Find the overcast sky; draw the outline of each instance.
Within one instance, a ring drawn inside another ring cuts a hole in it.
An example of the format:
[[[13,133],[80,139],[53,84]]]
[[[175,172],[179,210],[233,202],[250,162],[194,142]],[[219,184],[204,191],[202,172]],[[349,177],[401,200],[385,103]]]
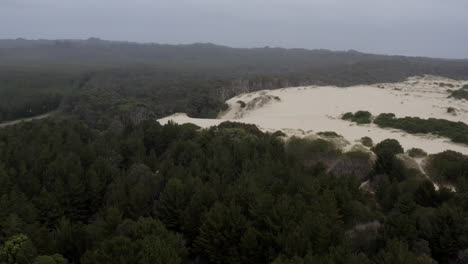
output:
[[[177,44],[181,43],[208,42],[237,47],[245,47],[278,46],[291,48],[295,47],[312,49],[321,48],[336,50],[356,49],[363,52],[457,58],[468,58],[468,0],[0,0],[0,38],[15,38],[20,37],[32,39],[42,38],[53,39],[98,37],[104,39]]]

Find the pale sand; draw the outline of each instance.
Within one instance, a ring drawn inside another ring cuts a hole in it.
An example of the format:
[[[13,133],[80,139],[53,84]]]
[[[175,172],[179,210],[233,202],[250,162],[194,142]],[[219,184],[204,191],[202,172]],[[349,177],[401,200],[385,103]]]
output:
[[[50,117],[50,115],[54,112],[50,112],[44,114],[32,117],[20,119],[9,121],[5,121],[7,122],[0,123],[0,128],[2,128],[17,124],[23,122],[29,122],[31,121],[44,119]]]
[[[261,91],[237,96],[227,101],[229,108],[225,113],[221,113],[219,119],[198,119],[190,118],[183,114],[177,114],[158,120],[163,124],[171,120],[177,123],[193,123],[203,127],[213,126],[227,120],[239,122],[257,124],[263,131],[272,131],[281,130],[289,135],[306,135],[323,131],[334,131],[340,134],[353,143],[365,136],[371,137],[375,143],[388,138],[397,139],[405,149],[416,147],[421,148],[430,153],[437,153],[449,149],[468,154],[468,145],[452,143],[449,139],[428,135],[413,135],[394,129],[383,129],[373,125],[360,125],[339,119],[343,113],[361,110],[370,111],[374,116],[383,113],[394,113],[398,117],[408,116],[426,118],[439,118],[468,123],[468,101],[449,98],[447,89],[458,89],[468,81],[458,81],[433,76],[413,77],[402,83],[354,86],[346,88],[328,87],[300,87]],[[261,105],[248,105],[256,98],[268,96],[270,98],[276,96],[281,100],[264,100]],[[443,87],[433,84],[440,82],[454,84],[454,88]],[[448,106],[457,109],[457,116],[447,113]],[[248,107],[241,110],[239,100],[247,103]]]

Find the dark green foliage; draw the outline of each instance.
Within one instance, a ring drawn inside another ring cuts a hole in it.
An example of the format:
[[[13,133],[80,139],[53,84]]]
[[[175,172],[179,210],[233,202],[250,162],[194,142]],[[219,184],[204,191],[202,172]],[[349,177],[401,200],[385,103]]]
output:
[[[336,137],[340,137],[340,135],[333,131],[327,131],[323,132],[318,132],[317,134],[324,137],[332,137],[330,138]]]
[[[287,137],[287,133],[286,135],[284,132],[277,130],[279,131],[275,131],[272,135],[274,137]]]
[[[372,139],[371,138],[366,136],[366,137],[361,138],[361,142],[364,146],[369,147],[373,147],[374,144]]]
[[[0,259],[16,259],[17,263],[57,264],[76,263],[185,263],[189,262],[212,263],[391,263],[406,260],[427,261],[418,263],[432,263],[432,257],[443,263],[453,260],[466,243],[463,198],[466,192],[454,193],[435,190],[432,185],[407,172],[395,162],[395,155],[404,151],[395,140],[386,140],[373,147],[379,159],[376,166],[375,182],[381,177],[374,196],[360,189],[361,182],[351,175],[337,177],[327,171],[327,160],[337,158],[355,162],[369,160],[368,154],[357,152],[342,154],[329,141],[293,138],[286,144],[276,136],[259,131],[255,126],[228,122],[209,129],[201,129],[193,125],[159,124],[153,121],[145,121],[118,131],[96,131],[79,122],[68,120],[60,122],[48,121],[21,124],[0,130]],[[324,162],[306,163],[317,159]]]
[[[468,100],[468,86],[465,85],[463,88],[453,91],[451,91],[450,97],[452,97],[458,99],[463,99]]]
[[[447,113],[457,114],[456,113],[456,109],[452,107],[448,107],[447,109]]]
[[[30,239],[25,235],[19,234],[2,243],[0,247],[0,263],[13,264],[27,264],[32,262],[35,258],[37,254],[36,249]]]
[[[429,133],[446,137],[450,138],[452,141],[462,143],[468,144],[468,125],[462,122],[456,122],[443,119],[438,119],[432,118],[426,119],[422,119],[418,117],[412,117],[396,118],[394,114],[388,113],[383,113],[378,116],[374,121],[374,123],[381,127],[389,127],[394,128],[401,129],[409,133]]]
[[[371,118],[372,116],[370,112],[366,111],[358,111],[354,113],[354,114],[350,112],[344,114],[342,117],[343,120],[349,120],[357,123],[358,124],[367,124],[371,123]]]
[[[395,157],[396,155],[404,152],[403,148],[397,140],[392,139],[388,139],[378,143],[374,148],[373,146],[372,151],[376,154],[378,158],[376,164],[376,171],[379,173],[391,173],[396,165],[397,161]]]
[[[50,69],[22,69],[8,68],[6,69],[0,68],[0,122],[21,118],[25,118],[39,115],[56,110],[59,106],[63,98],[73,88],[73,79],[77,76],[66,71]]]
[[[346,113],[342,116],[343,121],[344,120],[351,120],[354,116],[355,115],[351,112],[348,112]]]
[[[419,148],[412,148],[408,150],[408,155],[413,158],[419,158],[427,156],[427,153],[423,150]]]
[[[439,183],[444,184],[451,184],[456,186],[459,188],[464,189],[468,187],[468,157],[460,153],[452,151],[446,151],[441,153],[429,156],[430,162],[427,168],[428,174],[433,180]]]

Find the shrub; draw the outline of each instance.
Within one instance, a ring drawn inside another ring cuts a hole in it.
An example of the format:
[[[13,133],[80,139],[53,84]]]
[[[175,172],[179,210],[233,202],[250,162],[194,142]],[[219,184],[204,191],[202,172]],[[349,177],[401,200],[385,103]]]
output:
[[[386,139],[376,145],[372,150],[378,157],[376,165],[376,173],[391,173],[394,169],[396,162],[396,155],[404,152],[403,148],[397,140],[393,139]]]
[[[427,153],[423,150],[419,148],[410,148],[412,149],[408,150],[408,155],[413,158],[418,158],[427,156]]]
[[[439,183],[460,184],[468,180],[468,157],[460,153],[453,151],[446,151],[441,153],[436,154],[429,157],[429,161],[427,171],[430,177],[434,180]]]
[[[324,132],[319,132],[316,134],[324,137],[340,137],[340,135],[335,132],[331,131],[326,131]]]
[[[283,132],[279,130],[277,131],[276,131],[271,135],[274,137],[286,137],[287,135]]]
[[[370,112],[361,110],[354,113],[354,114],[350,112],[344,114],[342,117],[343,120],[350,120],[357,123],[358,124],[367,124],[371,123],[371,118],[372,116]]]
[[[239,104],[240,104],[241,109],[242,108],[245,108],[246,107],[246,103],[240,100],[236,102]]]
[[[369,137],[366,136],[366,137],[361,138],[361,142],[364,146],[368,147],[372,147],[374,144],[373,145],[373,140]]]
[[[343,121],[344,120],[351,120],[354,116],[354,114],[350,112],[348,112],[346,113],[342,116]]]
[[[468,87],[467,89],[465,85],[464,87],[458,90],[452,91],[450,97],[457,99],[463,99],[468,100]]]

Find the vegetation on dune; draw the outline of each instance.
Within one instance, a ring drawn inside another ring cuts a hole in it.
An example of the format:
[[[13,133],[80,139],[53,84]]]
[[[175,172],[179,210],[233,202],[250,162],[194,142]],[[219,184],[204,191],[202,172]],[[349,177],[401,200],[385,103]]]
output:
[[[409,156],[413,158],[420,158],[425,157],[429,154],[423,150],[419,148],[412,148],[407,151]]]
[[[381,127],[388,127],[401,129],[409,133],[417,133],[432,134],[450,138],[454,142],[468,144],[468,125],[462,122],[456,122],[443,119],[438,119],[432,118],[426,119],[422,119],[418,117],[412,117],[396,118],[394,114],[388,113],[382,113],[374,121],[374,123]]]
[[[350,112],[344,114],[342,117],[343,120],[349,120],[358,124],[368,124],[372,122],[371,117],[372,119],[372,116],[370,112],[366,111],[358,111],[354,113],[354,114]]]
[[[333,138],[334,137],[341,137],[340,135],[333,131],[325,131],[321,132],[318,132],[317,135],[321,135],[320,136]]]
[[[410,117],[398,118],[392,113],[382,113],[373,120],[373,123],[383,128],[396,128],[412,134],[432,134],[449,138],[454,142],[468,144],[468,125],[462,122],[456,122],[443,119],[438,119],[434,118],[424,119],[417,117]],[[356,122],[359,124],[363,124],[372,122],[370,119],[371,115],[369,112],[363,111],[359,111],[354,114],[349,112],[343,115],[342,119]]]
[[[450,97],[452,97],[458,99],[463,99],[468,100],[468,90],[467,88],[463,88],[458,90],[452,91]]]
[[[458,191],[464,192],[468,191],[468,157],[460,153],[452,151],[446,151],[441,153],[429,156],[430,163],[426,169],[428,174],[432,179],[438,183],[443,184],[448,184],[452,185],[456,187]]]
[[[361,138],[361,142],[364,146],[369,147],[373,147],[374,144],[372,139],[371,138],[366,136],[366,137]]]
[[[456,114],[457,110],[456,109],[452,107],[448,107],[447,109],[447,113]]]

